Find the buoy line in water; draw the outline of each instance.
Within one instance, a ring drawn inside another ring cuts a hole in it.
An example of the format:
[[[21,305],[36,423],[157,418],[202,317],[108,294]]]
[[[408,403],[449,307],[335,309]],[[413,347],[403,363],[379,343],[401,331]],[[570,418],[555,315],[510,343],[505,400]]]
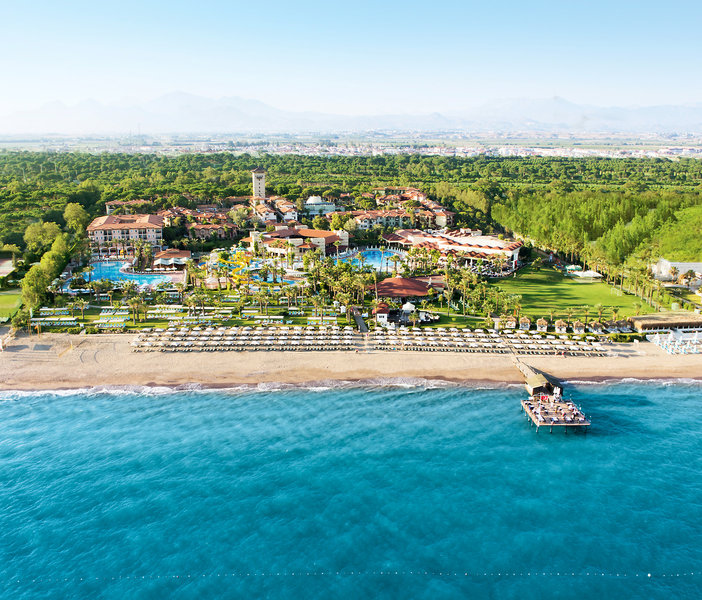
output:
[[[619,573],[598,571],[588,572],[496,572],[440,571],[394,571],[390,570],[368,571],[301,571],[238,571],[214,573],[162,575],[137,575],[55,578],[10,579],[10,583],[43,583],[88,582],[92,581],[157,580],[217,578],[278,577],[368,577],[372,576],[395,577],[413,576],[418,577],[452,577],[497,578],[554,577],[572,577],[576,578],[591,577],[642,579],[664,578],[699,577],[702,572],[662,573],[626,572]]]

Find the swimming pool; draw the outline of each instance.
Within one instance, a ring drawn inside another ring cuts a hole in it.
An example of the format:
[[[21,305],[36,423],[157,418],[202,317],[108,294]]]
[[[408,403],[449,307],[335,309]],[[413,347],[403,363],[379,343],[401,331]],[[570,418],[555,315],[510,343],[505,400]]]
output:
[[[129,264],[123,261],[107,261],[91,263],[93,270],[90,276],[90,280],[95,281],[102,279],[107,279],[113,282],[128,281],[134,281],[139,287],[148,286],[155,286],[161,283],[169,283],[173,282],[173,276],[164,274],[144,274],[128,272],[121,270]]]
[[[253,259],[245,266],[234,262],[217,260],[213,264],[223,266],[233,275],[244,276],[246,271],[251,272],[250,277],[251,280],[261,281],[261,277],[258,272],[263,265],[265,261],[261,259]],[[206,268],[211,259],[202,261],[197,265],[201,268]],[[287,278],[283,278],[282,281],[289,284],[295,284],[297,280]],[[269,274],[265,280],[270,283],[274,281],[273,274]],[[276,278],[275,282],[279,282],[279,278]],[[270,259],[268,262],[271,263]]]
[[[394,267],[393,262],[389,260],[393,256],[397,256],[403,258],[402,254],[396,251],[386,250],[382,252],[379,250],[364,250],[350,257],[343,257],[338,259],[343,262],[351,261],[355,266],[360,266],[361,262],[359,257],[363,256],[365,266],[371,266],[377,271],[387,272],[392,271]]]

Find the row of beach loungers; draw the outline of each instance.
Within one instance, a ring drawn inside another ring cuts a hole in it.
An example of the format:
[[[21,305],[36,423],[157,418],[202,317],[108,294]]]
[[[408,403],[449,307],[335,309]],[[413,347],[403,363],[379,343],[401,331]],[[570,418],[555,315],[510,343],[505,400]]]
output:
[[[310,350],[320,351],[357,349],[362,338],[349,327],[343,329],[336,327],[246,327],[171,328],[164,330],[147,331],[140,334],[132,343],[133,350],[137,352],[146,351],[178,352],[207,351],[248,351],[269,350],[287,351]]]
[[[489,331],[452,328],[420,329],[416,328],[402,328],[393,332],[373,332],[370,339],[377,349],[386,350],[411,350],[440,352],[445,351],[501,353],[514,353],[522,355],[552,355],[573,354],[591,356],[604,356],[606,352],[601,343],[593,339],[575,341],[554,336],[541,337],[534,335],[502,335],[496,331]]]
[[[384,350],[434,352],[474,352],[506,354],[572,354],[590,356],[604,356],[606,352],[600,342],[594,340],[580,341],[558,339],[551,335],[545,339],[522,336],[503,337],[497,332],[462,330],[455,328],[432,329],[406,328],[390,333],[378,331],[364,335],[357,333],[350,327],[308,325],[307,327],[297,326],[218,327],[214,326],[179,327],[173,326],[166,329],[143,330],[132,344],[134,351],[204,351],[227,350]]]
[[[49,317],[35,317],[31,319],[32,325],[38,325],[42,327],[76,327],[78,324],[75,318],[68,316],[64,317],[60,316],[53,316]]]

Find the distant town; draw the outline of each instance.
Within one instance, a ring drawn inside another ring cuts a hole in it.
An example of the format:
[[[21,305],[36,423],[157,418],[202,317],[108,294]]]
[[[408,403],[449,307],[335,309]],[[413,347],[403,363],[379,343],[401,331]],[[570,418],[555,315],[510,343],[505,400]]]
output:
[[[120,136],[0,136],[0,150],[26,150],[60,152],[155,154],[169,156],[192,153],[217,153],[322,156],[370,156],[411,155],[453,157],[528,157],[533,156],[583,158],[593,157],[612,158],[702,158],[702,136],[693,134],[661,135],[653,133],[632,138],[628,133],[619,135],[608,133],[586,135],[524,132],[484,132],[476,135],[463,132],[438,132],[426,133],[394,131],[378,131],[365,133],[256,135],[248,134],[176,134],[146,135],[138,133]]]

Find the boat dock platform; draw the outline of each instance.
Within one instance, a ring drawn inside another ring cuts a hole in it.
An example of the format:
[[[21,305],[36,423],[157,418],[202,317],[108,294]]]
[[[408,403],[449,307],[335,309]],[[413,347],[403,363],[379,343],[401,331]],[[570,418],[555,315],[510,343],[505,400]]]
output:
[[[583,428],[586,432],[591,423],[574,403],[565,400],[555,401],[553,399],[543,400],[538,397],[533,397],[529,399],[521,401],[522,407],[527,416],[536,427],[538,432],[539,427],[548,427],[552,433],[554,427],[563,427],[567,433],[567,428]]]
[[[525,378],[525,385],[530,397],[521,401],[522,408],[528,418],[536,427],[538,433],[539,427],[548,427],[552,433],[554,427],[562,427],[566,433],[569,428],[577,428],[586,431],[591,424],[590,420],[585,416],[581,409],[572,402],[563,398],[560,385],[545,374],[535,370],[517,359],[515,363]]]

